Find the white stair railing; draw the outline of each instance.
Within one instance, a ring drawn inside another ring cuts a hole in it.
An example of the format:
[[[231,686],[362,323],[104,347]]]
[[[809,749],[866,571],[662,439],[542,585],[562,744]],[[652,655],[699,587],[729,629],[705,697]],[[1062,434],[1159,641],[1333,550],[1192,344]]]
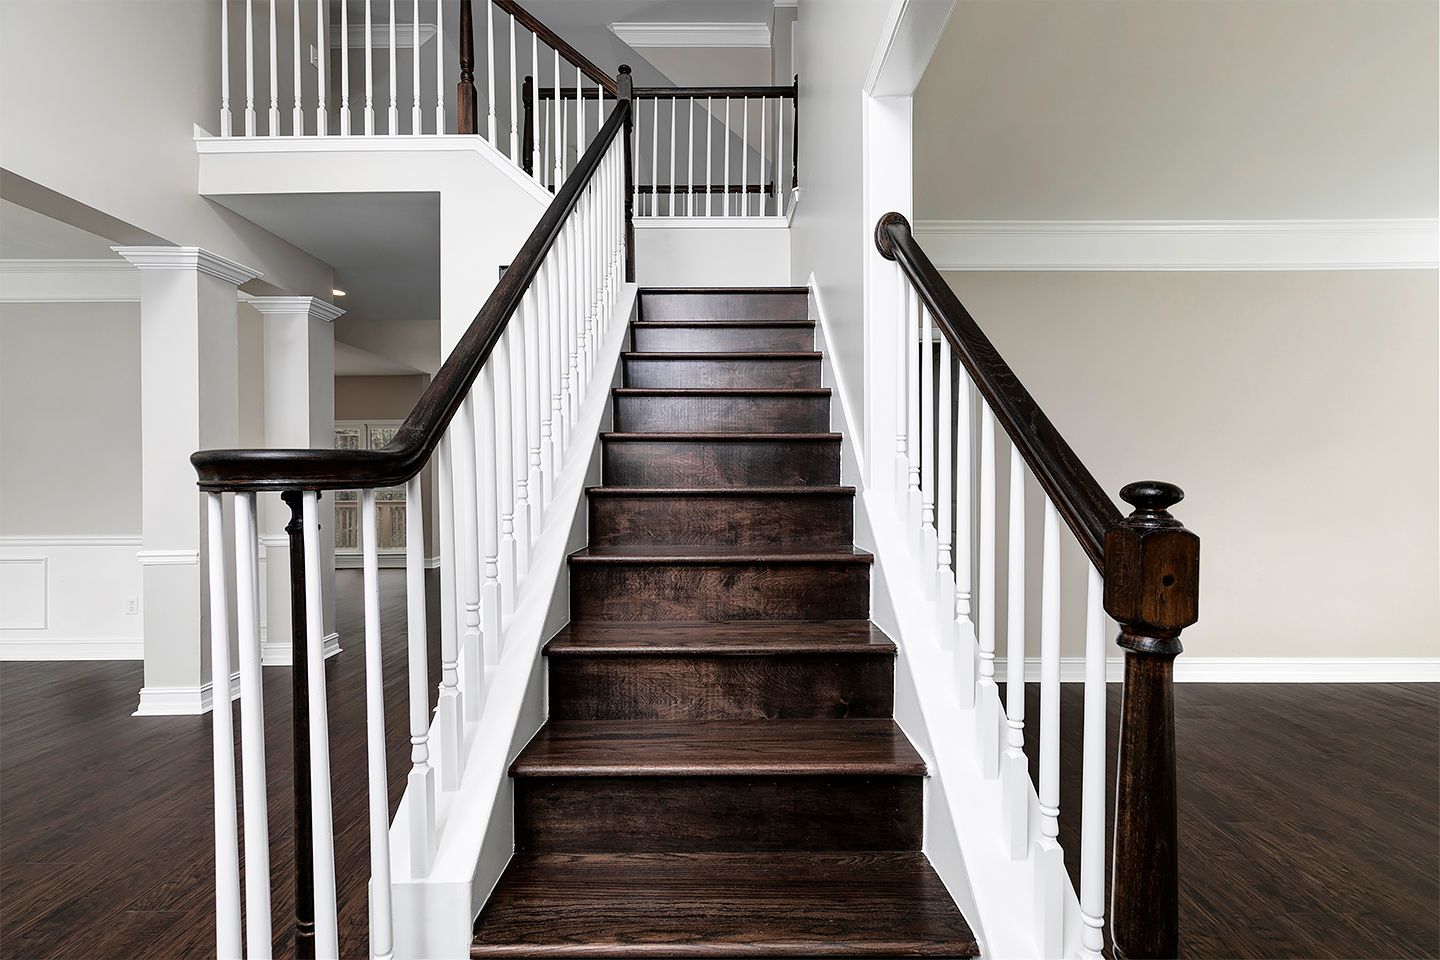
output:
[[[556,429],[555,418],[609,383],[594,377],[595,344],[617,321],[615,307],[626,278],[625,153],[630,100],[620,98],[486,304],[391,443],[379,451],[292,450],[202,451],[192,457],[206,501],[211,643],[216,676],[228,676],[230,604],[224,519],[229,503],[234,514],[234,606],[239,636],[246,936],[241,935],[241,876],[231,713],[221,705],[215,712],[216,882],[217,956],[267,958],[272,950],[270,845],[267,828],[265,733],[259,651],[256,509],[258,497],[279,493],[291,510],[291,547],[297,668],[305,667],[307,696],[296,699],[296,724],[308,727],[308,760],[297,755],[295,773],[309,799],[295,813],[312,837],[297,852],[297,933],[313,931],[313,956],[340,957],[334,834],[358,825],[333,823],[322,609],[319,501],[324,491],[359,489],[364,603],[366,730],[371,864],[369,954],[386,959],[394,953],[393,874],[422,878],[430,873],[441,838],[436,812],[438,794],[459,788],[462,759],[483,728],[487,678],[505,643],[503,612],[513,610],[526,576],[529,551],[551,523],[569,524],[569,517],[544,513],[553,470],[579,435]],[[375,490],[404,484],[406,517],[405,577],[409,760],[405,824],[398,824],[410,862],[391,864],[386,738]],[[430,724],[425,556],[421,470],[433,460],[440,475],[440,685],[435,726]],[[569,376],[556,381],[550,359],[567,357]]]
[[[1117,786],[1111,931],[1119,956],[1174,957],[1177,923],[1172,665],[1180,631],[1197,619],[1198,540],[1166,511],[1184,495],[1176,487],[1153,480],[1129,485],[1120,494],[1136,511],[1124,517],[1034,402],[914,240],[904,216],[888,213],[876,227],[877,248],[895,267],[898,315],[893,325],[895,462],[891,471],[895,515],[906,523],[904,540],[922,572],[933,570],[942,637],[955,645],[960,706],[976,709],[978,775],[998,784],[1002,807],[996,838],[1009,859],[1033,864],[1040,956],[1060,956],[1063,943],[1078,942],[1085,956],[1100,958],[1106,929],[1106,613],[1120,623],[1119,646],[1127,655]],[[1083,729],[1078,864],[1081,930],[1064,930],[1067,877],[1060,839],[1061,634],[1067,621],[1083,624]],[[1039,718],[1026,742],[1027,614],[1038,594]],[[1028,487],[1040,488],[1041,536],[1037,583],[1027,562]],[[1085,614],[1062,619],[1063,584],[1065,577],[1084,577]],[[1081,570],[1061,566],[1061,528],[1068,530],[1086,561]],[[1003,712],[995,665],[1000,610],[1006,614]],[[1008,447],[1008,496],[999,504],[997,450]],[[976,557],[976,622],[970,624],[972,548]],[[996,534],[1003,518],[1006,534],[1003,554]],[[1038,760],[1038,783],[1030,780],[1030,758]],[[978,541],[971,547],[972,516],[978,525]]]

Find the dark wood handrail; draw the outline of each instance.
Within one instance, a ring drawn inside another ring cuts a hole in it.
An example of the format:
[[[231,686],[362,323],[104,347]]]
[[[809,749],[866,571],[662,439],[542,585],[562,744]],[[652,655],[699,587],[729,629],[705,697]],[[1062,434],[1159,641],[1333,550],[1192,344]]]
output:
[[[727,97],[736,98],[794,98],[796,94],[796,85],[786,85],[683,87],[660,87],[636,88],[633,94],[637,97],[668,99],[687,99],[692,97],[698,99],[706,97],[721,98]]]
[[[203,450],[191,455],[202,489],[212,491],[258,491],[362,489],[398,486],[418,474],[430,457],[537,274],[545,257],[596,171],[606,151],[624,129],[630,115],[631,100],[620,100],[537,224],[476,317],[390,442],[379,451],[302,449]]]
[[[591,81],[602,86],[613,96],[618,96],[617,82],[542,22],[535,17],[514,0],[491,0],[495,6],[514,17],[517,23],[535,34],[574,66],[578,67]]]
[[[888,213],[876,224],[875,241],[880,253],[887,259],[897,262],[927,307],[943,335],[957,353],[986,402],[1093,563],[1104,571],[1104,540],[1108,531],[1122,522],[1121,512],[1040,408],[918,244],[905,217],[897,213]]]

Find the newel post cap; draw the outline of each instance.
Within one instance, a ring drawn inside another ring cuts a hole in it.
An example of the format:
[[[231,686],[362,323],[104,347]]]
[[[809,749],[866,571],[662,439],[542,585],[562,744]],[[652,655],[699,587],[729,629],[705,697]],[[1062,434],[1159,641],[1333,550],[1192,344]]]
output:
[[[1121,490],[1121,498],[1136,509],[1105,534],[1104,605],[1107,613],[1123,626],[1122,645],[1135,647],[1142,638],[1167,642],[1143,644],[1157,652],[1179,653],[1178,633],[1198,620],[1198,574],[1199,538],[1168,512],[1168,508],[1184,499],[1184,492],[1174,484],[1154,480],[1131,483]]]
[[[878,251],[886,259],[892,261],[896,259],[893,242],[889,234],[889,228],[894,225],[903,225],[908,232],[910,228],[910,224],[905,216],[897,212],[891,212],[884,214],[877,222],[874,234],[875,243]]]

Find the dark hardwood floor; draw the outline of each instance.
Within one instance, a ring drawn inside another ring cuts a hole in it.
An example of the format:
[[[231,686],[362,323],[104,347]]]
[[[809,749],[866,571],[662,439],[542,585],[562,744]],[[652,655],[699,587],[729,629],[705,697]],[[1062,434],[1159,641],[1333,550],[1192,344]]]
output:
[[[1181,684],[1176,687],[1180,770],[1182,956],[1198,958],[1440,957],[1440,685],[1231,685]],[[139,663],[0,663],[0,957],[150,958],[203,957],[213,954],[213,848],[209,718],[132,718],[142,674]],[[342,953],[349,958],[365,956],[365,886],[367,874],[359,572],[339,573],[339,626],[345,651],[329,665],[340,889]],[[265,685],[277,956],[289,955],[290,801],[289,670],[268,669]],[[402,574],[382,571],[392,803],[399,799],[406,767]],[[1078,823],[1079,688],[1067,685],[1062,698],[1062,840],[1072,851]],[[1119,688],[1111,687],[1112,745]]]

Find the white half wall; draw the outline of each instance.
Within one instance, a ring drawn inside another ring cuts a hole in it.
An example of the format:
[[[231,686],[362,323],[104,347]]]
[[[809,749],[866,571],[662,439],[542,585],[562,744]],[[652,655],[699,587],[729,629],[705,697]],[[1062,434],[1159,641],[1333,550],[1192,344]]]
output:
[[[140,535],[122,536],[0,536],[0,660],[137,660],[143,658],[141,603],[142,571],[137,555],[142,543]]]
[[[635,219],[635,252],[636,280],[640,286],[783,286],[791,283],[790,254],[790,231],[786,222],[775,218],[736,218],[701,220]]]

